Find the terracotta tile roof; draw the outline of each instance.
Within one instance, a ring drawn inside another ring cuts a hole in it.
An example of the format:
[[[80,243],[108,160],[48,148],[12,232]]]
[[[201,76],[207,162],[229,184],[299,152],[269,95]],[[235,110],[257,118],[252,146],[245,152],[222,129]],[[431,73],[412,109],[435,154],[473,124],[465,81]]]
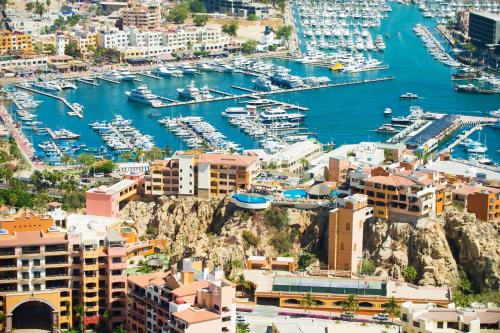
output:
[[[223,165],[238,166],[242,166],[247,167],[253,164],[257,160],[258,156],[238,155],[224,154],[212,153],[208,153],[201,156],[200,162],[203,162],[213,164]]]
[[[166,283],[165,278],[170,275],[170,272],[153,272],[155,273],[151,273],[142,275],[130,276],[128,277],[128,281],[140,287],[145,288],[153,284],[157,286],[160,286]],[[160,279],[162,283],[160,285]]]
[[[180,286],[182,287],[177,288],[172,291],[172,294],[177,297],[181,297],[190,295],[195,294],[197,290],[205,288],[208,288],[209,284],[209,281],[205,280],[200,280],[202,281],[198,281],[191,283]]]
[[[13,234],[9,235],[5,235],[5,238],[0,235],[0,247],[19,246],[29,246],[44,245],[61,244],[65,244],[69,242],[67,238],[65,233],[59,232],[44,233],[39,231],[25,231],[23,232],[17,232]]]
[[[212,312],[202,309],[192,308],[188,308],[188,309],[181,311],[173,313],[173,316],[189,324],[199,323],[214,320],[219,320],[220,316]]]

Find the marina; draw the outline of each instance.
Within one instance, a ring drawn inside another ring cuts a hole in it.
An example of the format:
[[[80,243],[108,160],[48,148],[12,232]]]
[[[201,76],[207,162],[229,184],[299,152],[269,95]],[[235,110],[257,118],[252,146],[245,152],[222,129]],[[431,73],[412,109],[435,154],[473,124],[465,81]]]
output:
[[[164,129],[154,118],[200,117],[233,143],[244,149],[262,148],[262,140],[267,138],[281,144],[288,144],[279,138],[303,139],[313,134],[321,142],[333,142],[340,144],[364,141],[388,141],[391,135],[403,137],[410,130],[397,124],[389,124],[397,133],[374,132],[373,124],[383,124],[388,120],[383,111],[390,107],[393,118],[399,118],[408,113],[409,106],[421,106],[426,112],[468,115],[472,117],[488,116],[488,112],[497,109],[500,102],[498,95],[457,93],[450,78],[457,70],[435,60],[413,30],[417,23],[430,28],[432,20],[425,19],[417,6],[392,3],[387,5],[379,4],[380,26],[363,27],[362,19],[348,20],[350,33],[354,34],[356,26],[366,48],[369,38],[362,36],[364,28],[371,34],[373,44],[379,44],[381,50],[339,50],[318,48],[321,36],[316,36],[317,47],[310,46],[311,37],[304,36],[304,27],[300,22],[308,18],[300,16],[299,4],[306,2],[294,1],[293,8],[302,55],[281,56],[273,58],[262,56],[260,60],[240,58],[199,62],[190,66],[166,63],[147,70],[129,70],[136,76],[125,80],[110,75],[98,74],[104,80],[91,76],[75,79],[76,89],[68,89],[41,94],[38,90],[33,94],[40,97],[40,105],[28,114],[21,113],[25,120],[21,129],[35,148],[47,138],[37,134],[37,128],[65,129],[80,134],[80,142],[87,145],[90,152],[104,145],[112,157],[119,158],[99,133],[88,126],[94,122],[112,122],[116,114],[131,120],[140,134],[155,137],[154,144],[161,148],[169,145],[175,150],[189,148],[185,140]],[[265,137],[258,138],[245,132],[221,114],[225,109],[264,101],[267,108],[281,107],[285,110],[295,110],[307,113],[304,122],[296,128],[298,133],[291,134],[283,127],[265,128]],[[140,86],[145,84],[163,105],[155,109],[146,104],[128,100],[127,94]],[[179,100],[177,90],[187,87],[192,80],[197,87],[208,87],[212,99],[184,101]],[[488,157],[499,160],[496,153],[500,139],[500,133],[491,126],[483,126],[482,133],[487,137]],[[85,118],[68,116],[68,108],[74,104],[67,101],[79,103],[84,108]],[[418,95],[418,99],[400,100],[399,96],[406,91]],[[462,150],[456,148],[452,154],[459,157],[465,156]],[[17,122],[17,106],[9,111]],[[290,86],[279,86],[283,78],[291,82]],[[124,150],[132,148],[125,143]],[[439,42],[441,37],[432,33]],[[139,74],[142,82],[136,81]],[[84,147],[75,153],[84,152]],[[67,103],[59,103],[64,98]],[[325,41],[332,38],[325,36]]]

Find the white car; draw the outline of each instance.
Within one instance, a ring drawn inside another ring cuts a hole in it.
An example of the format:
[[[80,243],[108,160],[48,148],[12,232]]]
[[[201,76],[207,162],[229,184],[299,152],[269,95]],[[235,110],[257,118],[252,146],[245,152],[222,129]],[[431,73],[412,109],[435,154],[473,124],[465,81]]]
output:
[[[388,318],[389,320],[388,314],[384,313],[379,313],[373,316],[374,321],[375,320],[380,321],[388,321]]]

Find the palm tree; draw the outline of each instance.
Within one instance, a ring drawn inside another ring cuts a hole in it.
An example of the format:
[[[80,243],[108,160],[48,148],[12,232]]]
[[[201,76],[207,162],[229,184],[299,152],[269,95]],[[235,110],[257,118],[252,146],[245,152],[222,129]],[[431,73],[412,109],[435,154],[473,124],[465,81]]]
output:
[[[124,152],[120,155],[120,157],[121,159],[127,162],[131,160],[132,158],[132,153],[130,151],[126,151]]]
[[[310,312],[311,308],[317,305],[317,303],[313,296],[312,296],[311,292],[307,292],[304,297],[300,302],[300,304],[305,310]]]
[[[172,153],[172,147],[169,145],[168,144],[165,148],[165,157],[171,157]]]
[[[356,295],[352,294],[350,294],[347,299],[347,300],[342,308],[342,311],[345,312],[349,312],[353,314],[354,315],[355,313],[359,311],[359,303],[356,299]]]
[[[136,162],[142,162],[143,160],[144,151],[143,148],[139,147],[138,147],[135,152],[135,158]]]
[[[240,322],[238,323],[237,324],[237,333],[245,333],[249,331],[249,324],[244,322]]]
[[[75,313],[75,316],[78,317],[79,321],[79,327],[80,333],[84,333],[85,331],[85,322],[84,324],[85,309],[83,305],[81,304],[80,304],[73,308],[73,309]]]
[[[248,291],[251,287],[250,282],[246,280],[243,274],[240,274],[238,277],[237,282],[236,280],[237,285],[241,287],[241,288],[244,292],[248,292]]]
[[[70,155],[66,154],[64,154],[61,158],[61,162],[65,165],[67,166],[72,161],[72,157]]]
[[[393,322],[395,315],[396,317],[399,311],[399,307],[395,297],[391,297],[391,298],[389,301],[386,305],[385,312],[390,316],[391,320],[391,322]]]

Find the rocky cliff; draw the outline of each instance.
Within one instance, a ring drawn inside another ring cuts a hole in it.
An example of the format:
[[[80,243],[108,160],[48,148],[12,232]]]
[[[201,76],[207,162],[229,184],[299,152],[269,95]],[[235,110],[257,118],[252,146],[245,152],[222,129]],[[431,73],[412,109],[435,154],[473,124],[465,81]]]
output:
[[[123,209],[121,214],[125,218],[133,221],[140,236],[168,239],[171,245],[170,252],[174,261],[183,257],[192,257],[203,258],[208,267],[223,265],[228,271],[228,264],[234,260],[242,261],[246,255],[255,255],[276,256],[280,254],[270,243],[272,237],[279,233],[276,229],[264,223],[264,214],[260,212],[255,213],[243,212],[230,203],[228,198],[206,200],[190,197],[183,198],[169,197],[161,197],[155,202],[150,203],[135,201],[130,203]],[[290,229],[295,230],[296,237],[291,237],[291,246],[289,252],[293,255],[297,255],[304,250],[308,250],[321,254],[326,245],[325,237],[327,224],[326,210],[301,211],[292,209],[285,209],[289,219]],[[256,237],[256,242],[249,243],[243,236],[244,231]]]
[[[183,198],[169,197],[162,197],[151,203],[137,201],[129,203],[122,211],[122,216],[126,219],[132,220],[140,236],[154,238],[168,239],[173,262],[186,256],[202,258],[209,267],[222,265],[230,271],[229,262],[236,260],[242,261],[248,255],[276,256],[280,254],[272,240],[278,235],[284,235],[290,242],[287,252],[296,256],[305,251],[314,252],[322,261],[326,261],[328,216],[327,209],[299,210],[287,208],[281,211],[288,216],[288,228],[281,230],[269,225],[263,212],[250,213],[237,210],[228,198],[207,200],[190,197]],[[374,260],[377,265],[377,274],[402,278],[402,270],[410,265],[417,269],[417,283],[424,285],[455,284],[459,269],[463,269],[477,290],[499,289],[500,273],[500,229],[498,224],[488,223],[477,220],[472,215],[451,209],[442,217],[430,220],[415,226],[406,223],[388,222],[372,222],[366,224],[364,246],[368,256]]]

